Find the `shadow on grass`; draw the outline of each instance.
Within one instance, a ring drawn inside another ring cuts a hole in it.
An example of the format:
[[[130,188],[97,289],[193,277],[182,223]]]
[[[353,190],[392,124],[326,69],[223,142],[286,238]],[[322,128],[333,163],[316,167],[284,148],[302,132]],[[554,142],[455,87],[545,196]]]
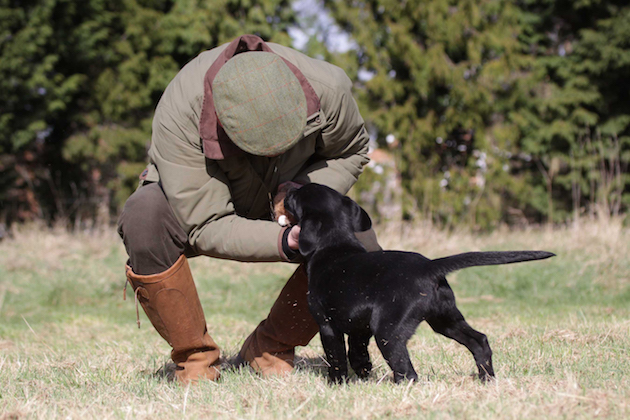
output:
[[[328,364],[323,356],[315,357],[304,357],[296,356],[294,366],[296,370],[308,373],[313,373],[318,376],[328,377]],[[172,362],[167,362],[156,371],[152,373],[147,372],[147,376],[163,381],[172,382],[175,380],[175,373],[177,369],[177,365]],[[221,370],[226,371],[253,370],[246,362],[244,363],[237,358],[238,354],[233,356],[221,358]],[[353,374],[350,380],[353,381],[355,379]]]
[[[328,370],[329,364],[322,355],[317,357],[295,357],[295,368],[308,372],[312,372],[319,376],[328,376]]]

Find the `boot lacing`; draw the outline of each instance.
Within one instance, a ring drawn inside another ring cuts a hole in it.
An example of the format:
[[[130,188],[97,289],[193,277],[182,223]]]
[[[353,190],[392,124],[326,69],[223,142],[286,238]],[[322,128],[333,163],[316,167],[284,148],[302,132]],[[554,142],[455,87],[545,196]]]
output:
[[[137,323],[139,330],[141,325],[139,317],[139,307],[138,292],[140,291],[140,287],[137,287],[134,293],[135,299],[136,312],[137,318]]]
[[[135,292],[134,290],[135,303],[137,320],[137,324],[139,329],[141,324],[139,317],[139,301],[138,296],[139,288],[136,288]],[[123,300],[126,301],[126,295],[127,285],[130,280],[127,278],[125,282],[124,288],[123,291]]]

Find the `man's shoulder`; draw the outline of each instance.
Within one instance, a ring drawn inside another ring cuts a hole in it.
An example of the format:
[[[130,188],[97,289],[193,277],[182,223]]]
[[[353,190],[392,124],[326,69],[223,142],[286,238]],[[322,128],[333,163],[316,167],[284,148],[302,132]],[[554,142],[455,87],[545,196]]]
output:
[[[165,90],[162,100],[170,104],[171,108],[177,108],[185,104],[195,109],[200,108],[203,97],[203,80],[208,69],[228,44],[225,44],[202,52],[183,66],[171,81]]]

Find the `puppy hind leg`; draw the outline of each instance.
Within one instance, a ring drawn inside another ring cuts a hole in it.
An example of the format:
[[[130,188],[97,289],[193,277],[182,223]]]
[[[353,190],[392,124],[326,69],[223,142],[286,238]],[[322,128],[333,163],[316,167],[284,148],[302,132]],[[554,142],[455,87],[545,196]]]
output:
[[[336,328],[331,323],[327,322],[320,325],[320,336],[329,366],[329,380],[333,383],[340,383],[346,380],[348,375],[347,359],[346,354],[345,342],[343,333]]]
[[[368,344],[371,337],[371,334],[366,336],[356,335],[350,335],[348,338],[348,344],[349,348],[348,353],[348,357],[350,365],[356,374],[360,379],[366,379],[369,375],[372,369],[370,358],[368,351]]]
[[[410,336],[403,336],[400,334],[389,334],[383,335],[375,334],[375,338],[377,345],[383,356],[394,373],[394,379],[395,383],[406,382],[412,380],[417,381],[418,377],[416,372],[410,359],[407,347],[407,342]]]
[[[434,331],[440,334],[452,339],[465,346],[473,354],[479,373],[479,379],[485,382],[495,376],[492,363],[492,352],[487,339],[486,335],[473,329],[465,320],[459,310],[455,309],[451,315],[437,318],[426,319]]]

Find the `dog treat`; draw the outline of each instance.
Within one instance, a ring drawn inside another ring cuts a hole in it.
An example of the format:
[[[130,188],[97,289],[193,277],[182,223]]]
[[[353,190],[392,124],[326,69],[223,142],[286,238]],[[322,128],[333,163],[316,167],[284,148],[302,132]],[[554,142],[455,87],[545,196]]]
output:
[[[289,224],[289,220],[288,216],[284,207],[284,198],[286,197],[286,193],[287,192],[283,191],[278,193],[274,199],[273,215],[273,219],[278,222],[282,226],[286,226]]]
[[[293,224],[290,215],[286,211],[284,205],[284,200],[288,191],[301,187],[301,185],[293,182],[285,182],[278,187],[278,191],[273,200],[273,220],[277,221],[280,226],[287,226]]]

